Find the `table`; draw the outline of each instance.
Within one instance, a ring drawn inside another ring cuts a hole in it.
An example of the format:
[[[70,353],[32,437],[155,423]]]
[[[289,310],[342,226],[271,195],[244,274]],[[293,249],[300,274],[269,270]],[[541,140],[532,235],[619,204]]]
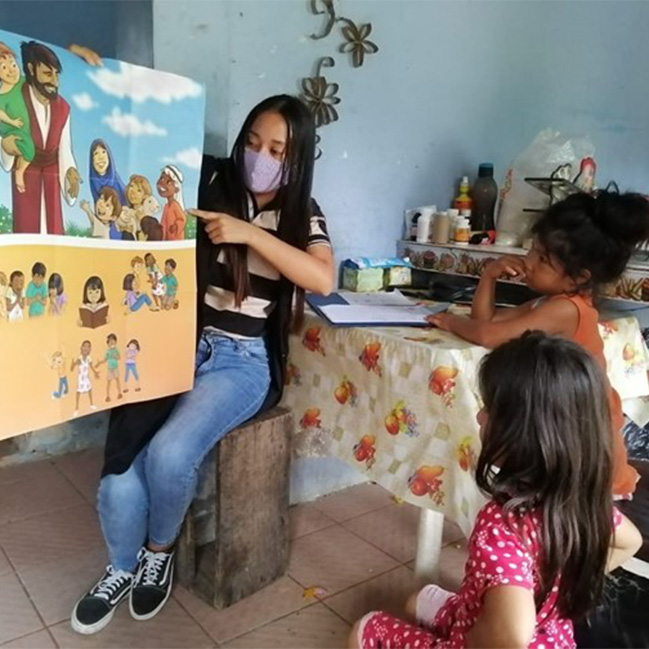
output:
[[[332,455],[352,465],[399,498],[421,508],[418,550],[415,571],[422,576],[435,577],[444,517],[458,524],[467,536],[471,531],[476,515],[484,502],[471,473],[480,451],[479,428],[475,418],[480,407],[476,379],[480,360],[488,351],[437,329],[407,328],[334,328],[309,312],[300,331],[292,336],[284,404],[293,410],[296,422],[294,445],[297,456]],[[646,378],[649,356],[636,319],[624,318],[600,324],[612,385],[619,391],[626,412],[641,426],[649,419],[649,383]]]

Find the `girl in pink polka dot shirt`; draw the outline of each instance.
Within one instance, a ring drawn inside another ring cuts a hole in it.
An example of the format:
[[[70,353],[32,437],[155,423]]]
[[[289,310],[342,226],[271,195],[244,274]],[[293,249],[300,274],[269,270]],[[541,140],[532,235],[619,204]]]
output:
[[[407,622],[386,612],[370,612],[355,624],[350,639],[351,648],[392,649],[498,648],[573,649],[574,645],[572,621],[585,615],[601,595],[605,573],[619,566],[638,550],[642,541],[637,529],[613,507],[611,495],[612,470],[610,420],[606,383],[601,370],[592,357],[574,342],[537,332],[528,333],[496,349],[484,360],[480,373],[480,386],[484,407],[478,416],[483,444],[476,470],[476,483],[491,500],[480,511],[469,541],[469,553],[462,585],[455,595],[431,584],[412,597],[406,606]]]

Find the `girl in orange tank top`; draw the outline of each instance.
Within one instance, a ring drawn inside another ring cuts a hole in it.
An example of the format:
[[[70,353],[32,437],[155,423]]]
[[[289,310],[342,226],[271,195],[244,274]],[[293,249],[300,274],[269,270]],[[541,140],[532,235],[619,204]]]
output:
[[[533,227],[534,243],[527,257],[506,256],[492,262],[483,272],[475,294],[470,318],[444,313],[429,317],[431,323],[474,343],[491,349],[530,330],[538,330],[572,339],[592,354],[604,372],[607,368],[598,327],[598,314],[592,302],[599,288],[616,280],[621,276],[635,248],[649,238],[649,201],[640,194],[599,191],[593,194],[577,193],[550,207]],[[639,475],[628,463],[622,432],[624,420],[620,397],[609,383],[608,388],[611,411],[614,455],[613,494],[627,498],[634,490]],[[545,297],[511,309],[495,309],[495,290],[497,279],[522,277],[529,288]]]

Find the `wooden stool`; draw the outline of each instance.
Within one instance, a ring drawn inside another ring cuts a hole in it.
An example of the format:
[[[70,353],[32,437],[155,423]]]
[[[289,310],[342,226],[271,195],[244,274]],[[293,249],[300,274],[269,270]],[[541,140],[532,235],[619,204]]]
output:
[[[201,479],[198,492],[186,516],[177,547],[177,576],[179,583],[218,609],[227,607],[259,590],[286,573],[288,561],[289,539],[289,475],[293,418],[288,409],[276,407],[229,433],[212,451],[201,468]]]

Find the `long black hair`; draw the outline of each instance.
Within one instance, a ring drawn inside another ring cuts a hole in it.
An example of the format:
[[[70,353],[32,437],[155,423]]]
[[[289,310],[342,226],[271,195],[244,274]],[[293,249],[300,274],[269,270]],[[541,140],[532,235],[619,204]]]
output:
[[[483,362],[479,375],[480,389],[488,417],[483,436],[483,444],[476,471],[477,485],[515,518],[530,510],[538,512],[541,519],[540,590],[537,594],[537,607],[544,601],[560,576],[557,606],[562,617],[574,619],[584,615],[597,601],[602,591],[613,526],[612,511],[612,468],[611,429],[606,380],[601,369],[587,352],[571,341],[537,332],[529,332],[492,351]]]
[[[574,194],[551,206],[533,227],[533,233],[547,253],[558,260],[565,270],[566,274],[578,283],[577,290],[581,292],[596,289],[619,278],[624,271],[632,253],[638,245],[649,238],[649,200],[640,194],[601,190],[592,194],[584,193]],[[583,280],[584,271],[588,271],[589,279]]]
[[[245,184],[244,155],[249,133],[256,119],[264,113],[273,112],[282,116],[286,122],[288,133],[281,188],[278,192],[280,216],[277,234],[280,240],[305,251],[307,245],[311,212],[311,195],[315,154],[315,123],[309,110],[298,98],[288,95],[278,95],[267,98],[254,107],[245,120],[233,147],[229,164],[224,172],[229,176],[225,184],[231,194],[227,198],[238,219],[249,220],[249,192]],[[229,244],[224,247],[228,264],[231,270],[237,307],[250,293],[250,279],[248,274],[246,246]],[[297,288],[296,315],[300,319],[304,308],[304,290]]]

